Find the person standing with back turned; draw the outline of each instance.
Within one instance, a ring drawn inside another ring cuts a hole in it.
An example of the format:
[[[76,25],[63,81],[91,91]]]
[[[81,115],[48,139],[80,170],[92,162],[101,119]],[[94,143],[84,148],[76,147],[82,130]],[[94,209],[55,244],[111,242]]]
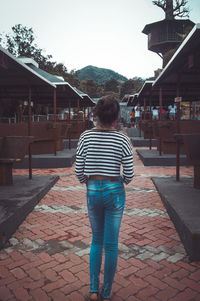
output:
[[[77,148],[76,159],[76,175],[81,183],[85,183],[87,187],[87,201],[88,213],[92,231],[92,241],[90,253],[90,291],[87,300],[110,300],[111,291],[117,264],[118,252],[118,239],[121,221],[125,204],[125,196],[124,183],[127,184],[131,181],[134,175],[133,168],[133,156],[132,149],[129,138],[124,134],[116,130],[113,126],[119,115],[120,106],[116,99],[112,96],[108,95],[99,100],[94,110],[94,114],[98,120],[98,124],[95,128],[86,131],[81,134]],[[104,280],[102,288],[99,295],[99,278],[102,260],[102,253],[103,247],[105,251]],[[120,166],[124,168],[120,176]]]

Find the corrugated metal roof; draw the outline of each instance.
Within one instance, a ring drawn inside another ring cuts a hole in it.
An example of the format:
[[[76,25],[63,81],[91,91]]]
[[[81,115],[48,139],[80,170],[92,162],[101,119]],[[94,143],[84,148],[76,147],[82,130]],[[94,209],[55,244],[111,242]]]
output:
[[[54,84],[62,82],[63,84],[64,80],[65,79],[62,79],[56,75],[51,74],[43,70],[38,67],[37,67],[34,65],[28,65],[28,67],[32,69],[35,72],[50,82]]]
[[[65,81],[63,77],[56,75],[54,75],[43,70],[38,67],[34,64],[30,64],[28,63],[30,68],[35,72],[37,73],[44,78],[45,78],[49,81],[53,83],[53,84],[57,86],[64,85],[69,87],[75,94],[81,98],[83,98],[81,94],[82,93],[78,93],[75,88],[71,86],[68,82]]]
[[[19,59],[17,58],[13,55],[7,51],[7,50],[0,46],[0,50],[4,55],[8,56],[11,60],[17,64],[25,70],[30,72],[31,74],[32,72],[32,75],[36,76],[50,85],[56,88],[57,87],[53,84],[54,83],[48,80],[48,79],[44,77],[33,69],[32,69],[24,63]]]

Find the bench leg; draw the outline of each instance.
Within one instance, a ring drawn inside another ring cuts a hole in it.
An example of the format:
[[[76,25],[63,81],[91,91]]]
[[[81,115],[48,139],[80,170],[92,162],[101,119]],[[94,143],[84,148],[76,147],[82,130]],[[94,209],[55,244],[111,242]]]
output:
[[[200,165],[196,165],[195,167],[194,165],[194,188],[200,189]]]
[[[13,183],[12,171],[13,163],[0,163],[0,185],[12,185]]]

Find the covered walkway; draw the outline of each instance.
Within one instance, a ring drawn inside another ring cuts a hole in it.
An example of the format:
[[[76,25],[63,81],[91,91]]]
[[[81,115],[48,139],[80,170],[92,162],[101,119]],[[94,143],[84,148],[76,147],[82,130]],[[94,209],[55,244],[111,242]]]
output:
[[[86,210],[85,187],[79,184],[74,175],[74,167],[69,168],[33,170],[33,174],[46,175],[59,175],[60,179],[37,205],[18,229],[4,249],[0,251],[0,301],[24,300],[63,301],[84,301],[84,295],[89,291],[89,246],[91,234]],[[191,262],[186,254],[183,246],[150,177],[166,177],[175,175],[175,167],[144,167],[134,149],[135,169],[135,177],[131,184],[127,186],[127,202],[120,235],[118,270],[115,278],[112,301],[154,301],[158,300],[183,301],[190,300],[199,301],[200,289],[200,262]],[[193,174],[193,169],[189,167],[181,167],[181,176],[189,179]],[[28,170],[14,170],[15,175],[25,175]]]

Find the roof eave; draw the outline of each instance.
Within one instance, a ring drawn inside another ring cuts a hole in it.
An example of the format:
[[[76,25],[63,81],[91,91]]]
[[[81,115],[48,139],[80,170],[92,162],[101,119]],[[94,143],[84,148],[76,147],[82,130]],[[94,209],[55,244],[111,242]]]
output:
[[[31,73],[45,82],[49,85],[55,88],[56,88],[56,85],[50,82],[46,79],[33,70],[28,66],[13,55],[7,51],[7,50],[0,46],[0,51],[1,51],[11,58],[13,60],[18,64],[22,66],[23,68],[27,70]]]
[[[155,87],[158,83],[159,85],[159,83],[163,77],[167,69],[168,70],[170,68],[174,60],[179,54],[182,50],[187,44],[192,37],[196,31],[200,29],[200,23],[197,23],[193,28],[185,39],[181,44],[168,63],[162,71],[155,81],[154,81],[152,86]]]

